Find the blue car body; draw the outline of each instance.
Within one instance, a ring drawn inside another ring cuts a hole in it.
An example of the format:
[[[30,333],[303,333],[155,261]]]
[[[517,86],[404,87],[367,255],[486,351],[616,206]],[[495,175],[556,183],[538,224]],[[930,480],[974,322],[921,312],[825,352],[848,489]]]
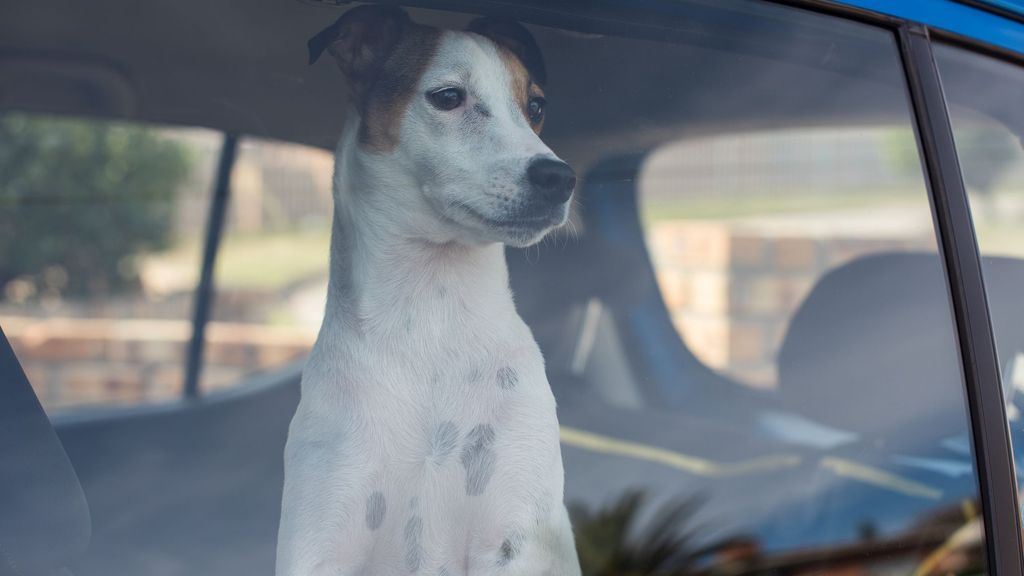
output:
[[[1017,0],[987,0],[983,2],[970,3],[947,0],[843,0],[842,4],[889,16],[918,22],[933,28],[1024,55],[1024,3]]]

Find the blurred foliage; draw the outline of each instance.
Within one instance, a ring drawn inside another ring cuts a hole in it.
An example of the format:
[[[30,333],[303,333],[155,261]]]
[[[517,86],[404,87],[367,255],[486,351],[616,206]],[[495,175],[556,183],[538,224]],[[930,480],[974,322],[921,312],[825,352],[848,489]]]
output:
[[[954,128],[954,136],[964,180],[969,189],[984,195],[989,194],[1020,153],[1021,145],[1003,126],[988,124],[971,124],[959,129]],[[890,132],[886,139],[884,149],[887,160],[892,168],[898,173],[905,176],[922,173],[923,167],[916,141],[903,130]]]
[[[697,539],[702,527],[693,524],[693,518],[702,503],[696,499],[679,500],[660,505],[647,517],[643,514],[646,497],[642,491],[629,491],[604,509],[591,511],[579,504],[570,505],[569,510],[575,534],[577,548],[583,576],[681,576],[694,573],[699,561],[715,551],[717,546],[698,545]]]
[[[1013,163],[1015,159],[1020,153],[1020,143],[1005,128],[998,126],[973,125],[966,128],[953,131],[964,179],[970,190],[986,195],[992,192],[1000,178]]]
[[[39,294],[59,297],[93,295],[126,290],[138,285],[135,255],[167,246],[173,224],[176,192],[188,173],[190,163],[185,146],[160,136],[155,130],[136,125],[92,120],[10,114],[0,117],[0,289],[15,280]]]
[[[867,573],[913,567],[907,574],[922,576],[941,574],[971,576],[984,573],[985,551],[980,518],[975,512],[965,512],[969,503],[957,503],[927,516],[904,532],[883,537],[877,525],[866,522],[858,526],[858,540],[828,546],[777,551],[775,556],[763,556],[757,537],[749,535],[709,538],[716,530],[695,520],[703,502],[699,498],[677,499],[665,503],[649,502],[644,491],[633,490],[626,492],[608,506],[594,511],[579,503],[570,504],[569,509],[583,576],[705,576],[758,574]],[[892,548],[895,543],[902,543],[899,549]]]
[[[902,129],[894,129],[886,132],[882,144],[881,150],[885,160],[898,176],[904,178],[917,179],[923,175],[923,165],[919,153],[917,140],[914,134]]]

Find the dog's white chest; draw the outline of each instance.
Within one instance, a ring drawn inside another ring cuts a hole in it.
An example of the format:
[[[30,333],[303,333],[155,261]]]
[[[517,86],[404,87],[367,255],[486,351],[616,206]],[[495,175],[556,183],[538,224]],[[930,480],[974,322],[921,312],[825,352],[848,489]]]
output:
[[[509,338],[444,343],[430,350],[396,348],[373,353],[359,346],[342,348],[350,358],[331,358],[331,364],[348,367],[341,373],[322,369],[316,356],[304,376],[304,397],[293,423],[286,460],[288,474],[286,490],[297,491],[296,506],[308,517],[311,508],[322,518],[310,540],[328,540],[329,557],[340,566],[362,565],[369,574],[465,574],[543,574],[552,564],[552,539],[559,539],[567,521],[562,504],[562,471],[554,402],[545,377],[540,353],[517,316],[505,323],[526,331]]]

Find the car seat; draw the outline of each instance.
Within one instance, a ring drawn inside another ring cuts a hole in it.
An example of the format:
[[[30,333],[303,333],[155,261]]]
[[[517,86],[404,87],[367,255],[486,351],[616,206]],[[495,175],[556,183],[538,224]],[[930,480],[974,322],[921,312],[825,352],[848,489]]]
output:
[[[894,451],[922,452],[950,437],[967,432],[965,392],[958,344],[943,264],[937,253],[887,253],[864,257],[834,269],[821,278],[793,316],[778,355],[780,389],[785,405],[815,420],[856,433]],[[1024,349],[1024,309],[1019,296],[1024,280],[1024,262],[1008,258],[985,258],[984,264],[991,314],[1001,316],[994,323],[1000,358],[1006,361]]]
[[[81,486],[63,448],[4,334],[0,330],[0,576],[45,576],[68,575],[67,566],[86,549],[90,538],[90,514]]]

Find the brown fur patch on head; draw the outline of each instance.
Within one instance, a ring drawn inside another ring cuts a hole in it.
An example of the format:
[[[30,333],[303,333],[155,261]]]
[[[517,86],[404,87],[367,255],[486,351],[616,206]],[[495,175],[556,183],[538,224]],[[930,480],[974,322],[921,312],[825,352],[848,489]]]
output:
[[[309,40],[310,64],[314,63],[325,50],[331,54],[347,80],[353,102],[362,117],[359,139],[362,144],[379,151],[390,151],[398,142],[401,120],[422,74],[432,59],[439,43],[440,30],[415,24],[401,8],[394,6],[364,5],[347,11],[334,23]]]
[[[363,118],[358,140],[367,147],[377,151],[392,151],[399,141],[402,120],[424,72],[432,60],[440,43],[441,31],[430,27],[414,25],[407,30],[386,61],[380,74],[366,92],[362,102],[357,103]]]
[[[502,60],[511,77],[511,85],[513,96],[519,104],[525,118],[536,134],[540,133],[544,123],[543,115],[534,123],[529,116],[529,105],[532,98],[545,96],[541,85],[546,83],[546,67],[539,46],[530,32],[522,25],[514,21],[500,18],[484,17],[471,22],[467,30],[485,37],[496,45]]]
[[[533,97],[544,97],[544,91],[533,79],[530,73],[518,56],[504,46],[498,45],[498,54],[509,75],[511,93],[524,117],[531,126],[535,133],[539,134],[543,128],[544,120],[543,115],[538,123],[534,123],[529,116],[529,102]]]

